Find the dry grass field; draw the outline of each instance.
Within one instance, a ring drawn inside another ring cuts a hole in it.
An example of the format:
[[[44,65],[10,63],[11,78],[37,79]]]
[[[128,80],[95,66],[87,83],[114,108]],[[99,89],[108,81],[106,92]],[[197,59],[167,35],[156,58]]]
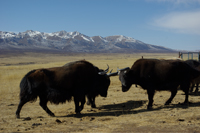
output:
[[[56,116],[52,117],[48,116],[46,112],[39,106],[39,100],[33,103],[28,103],[23,106],[20,119],[15,119],[15,112],[17,108],[19,100],[19,90],[20,92],[19,84],[23,76],[32,69],[61,66],[69,62],[78,60],[85,59],[102,69],[107,68],[107,63],[114,72],[118,66],[120,68],[127,67],[131,67],[135,60],[139,59],[142,55],[145,58],[164,58],[162,59],[177,57],[179,54],[155,54],[151,53],[127,54],[62,54],[25,53],[20,55],[0,55],[0,132],[196,132],[200,132],[200,96],[194,95],[190,95],[189,98],[190,104],[186,106],[180,105],[184,100],[185,97],[183,92],[179,90],[171,105],[165,106],[164,103],[170,96],[170,92],[165,91],[157,92],[154,97],[153,111],[149,111],[146,109],[148,100],[146,91],[139,87],[135,88],[134,84],[128,92],[122,92],[120,82],[117,77],[111,77],[111,84],[108,91],[108,98],[99,97],[96,98],[97,109],[93,109],[89,106],[85,105],[81,115],[77,117],[74,111],[74,102],[56,105],[48,104],[49,107]]]

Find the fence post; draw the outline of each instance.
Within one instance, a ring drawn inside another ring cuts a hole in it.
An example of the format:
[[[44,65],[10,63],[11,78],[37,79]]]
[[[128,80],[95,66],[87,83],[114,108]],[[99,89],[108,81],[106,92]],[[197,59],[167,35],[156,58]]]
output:
[[[200,61],[200,51],[198,54],[198,61]]]
[[[191,53],[191,58],[193,61],[193,53]]]

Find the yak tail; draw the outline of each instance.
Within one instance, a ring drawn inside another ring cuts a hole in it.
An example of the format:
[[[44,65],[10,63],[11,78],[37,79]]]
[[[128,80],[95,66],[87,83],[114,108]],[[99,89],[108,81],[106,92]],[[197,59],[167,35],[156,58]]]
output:
[[[31,71],[24,76],[20,83],[20,99],[23,99],[29,101],[36,101],[37,97],[37,95],[33,93],[32,89],[33,89],[31,84],[32,84],[31,82],[28,78],[28,76],[36,71],[37,70],[33,70]]]

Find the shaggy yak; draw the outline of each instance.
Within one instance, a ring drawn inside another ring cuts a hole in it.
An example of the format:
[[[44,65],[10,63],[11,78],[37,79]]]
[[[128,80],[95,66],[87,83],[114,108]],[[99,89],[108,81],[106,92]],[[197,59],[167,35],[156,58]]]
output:
[[[109,76],[112,76],[112,73],[105,74],[108,72],[109,66],[105,71],[99,70],[100,69],[89,62],[85,61],[78,61],[72,62],[64,66],[51,68],[33,70],[29,72],[25,75],[21,81],[20,86],[20,101],[16,113],[16,117],[20,119],[20,113],[22,106],[26,103],[30,101],[36,101],[38,96],[40,100],[40,106],[51,116],[56,116],[49,109],[47,106],[48,101],[55,104],[64,103],[68,100],[69,102],[74,97],[75,111],[78,115],[83,108],[85,103],[85,96],[88,95],[90,102],[95,101],[91,98],[93,98],[99,94],[104,97],[106,97],[108,88],[110,84],[110,80]],[[79,102],[82,104],[79,106]]]
[[[198,76],[198,77],[192,80],[191,82],[192,86],[191,87],[190,92],[193,92],[193,90],[196,83],[196,88],[195,93],[198,93],[198,88],[200,81],[200,76]],[[200,72],[200,62],[195,60],[186,60],[185,62],[190,65],[196,69],[198,69]]]
[[[188,103],[188,95],[190,84],[192,80],[200,75],[200,71],[197,70],[190,66],[186,63],[184,61],[176,60],[169,60],[147,59],[139,59],[132,65],[131,70],[129,67],[119,70],[119,78],[121,82],[122,86],[122,91],[125,92],[129,90],[132,84],[135,84],[140,85],[143,89],[147,90],[148,98],[149,102],[147,108],[148,109],[152,109],[153,99],[156,90],[162,91],[163,90],[167,90],[171,91],[171,95],[169,99],[166,101],[165,105],[166,105],[170,104],[173,99],[176,95],[178,86],[180,85],[180,87],[185,93],[185,99],[184,103]]]

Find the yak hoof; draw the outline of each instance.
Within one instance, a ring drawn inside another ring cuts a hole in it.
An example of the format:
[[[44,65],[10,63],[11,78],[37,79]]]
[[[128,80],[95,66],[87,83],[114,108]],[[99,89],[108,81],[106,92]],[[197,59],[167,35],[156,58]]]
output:
[[[148,106],[147,109],[148,110],[153,110],[152,106]]]
[[[19,120],[20,116],[21,115],[16,115],[16,119],[17,117]]]
[[[55,117],[55,114],[53,113],[48,114],[52,117]]]
[[[171,103],[167,102],[166,101],[165,105],[169,105]]]
[[[95,104],[90,106],[93,108],[96,108],[96,105]]]
[[[82,116],[83,115],[79,112],[80,113],[76,112],[76,114],[74,116],[78,118],[81,118]]]
[[[185,102],[180,105],[188,105],[192,103],[190,102]]]
[[[81,115],[81,113],[80,112],[76,112],[76,115]]]

